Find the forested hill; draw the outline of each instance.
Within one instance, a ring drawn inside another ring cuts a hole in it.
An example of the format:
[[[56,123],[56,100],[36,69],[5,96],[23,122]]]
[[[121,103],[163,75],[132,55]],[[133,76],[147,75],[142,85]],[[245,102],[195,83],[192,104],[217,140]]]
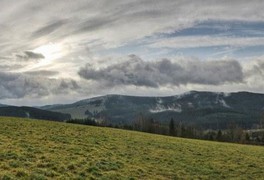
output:
[[[44,110],[39,109],[30,107],[25,107],[7,106],[3,106],[5,107],[0,107],[0,116],[20,117],[21,117],[37,119],[49,120],[56,121],[64,121],[69,119],[72,117],[68,114],[60,113],[59,112],[55,112]]]
[[[264,95],[255,93],[244,92],[230,93],[223,93],[190,91],[190,92],[179,95],[163,97],[143,97],[135,96],[113,95],[109,95],[82,100],[72,104],[62,105],[53,105],[41,107],[42,109],[71,114],[72,118],[93,118],[105,120],[112,124],[132,124],[137,119],[142,116],[166,123],[172,118],[177,122],[182,122],[188,124],[192,124],[201,126],[205,128],[211,128],[215,129],[222,128],[227,128],[231,122],[239,125],[244,128],[250,128],[261,121],[264,110]]]

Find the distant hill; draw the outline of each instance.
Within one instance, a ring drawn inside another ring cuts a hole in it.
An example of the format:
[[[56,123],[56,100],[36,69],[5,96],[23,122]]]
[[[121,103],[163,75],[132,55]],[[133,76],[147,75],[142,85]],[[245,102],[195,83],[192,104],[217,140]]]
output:
[[[255,93],[244,92],[230,93],[223,93],[191,91],[190,92],[179,95],[163,97],[143,97],[133,96],[113,95],[109,95],[83,100],[72,104],[62,105],[53,105],[41,107],[43,109],[58,112],[71,114],[72,118],[82,118],[91,117],[99,119],[104,119],[113,124],[132,124],[134,120],[139,118],[141,116],[152,118],[167,123],[172,118],[176,121],[199,126],[206,128],[210,128],[214,129],[221,128],[227,128],[231,122],[246,128],[251,128],[254,124],[258,124],[264,111],[264,95]]]
[[[70,119],[72,117],[68,114],[64,114],[59,112],[55,112],[44,110],[39,109],[30,107],[25,107],[7,106],[3,106],[5,107],[0,107],[0,116],[20,117],[30,118],[47,120],[58,121],[62,121]]]
[[[1,104],[0,103],[0,107],[5,107],[9,105]]]

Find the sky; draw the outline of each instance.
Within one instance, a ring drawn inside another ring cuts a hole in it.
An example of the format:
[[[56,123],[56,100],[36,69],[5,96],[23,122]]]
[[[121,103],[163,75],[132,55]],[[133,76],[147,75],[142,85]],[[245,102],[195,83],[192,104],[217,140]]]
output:
[[[91,97],[109,94],[119,94],[149,96],[163,96],[180,94],[190,90],[226,92],[246,91],[264,93],[264,1],[260,0],[161,0],[117,0],[113,1],[105,0],[44,0],[0,0],[0,103],[16,105],[39,105],[63,103],[69,103]]]

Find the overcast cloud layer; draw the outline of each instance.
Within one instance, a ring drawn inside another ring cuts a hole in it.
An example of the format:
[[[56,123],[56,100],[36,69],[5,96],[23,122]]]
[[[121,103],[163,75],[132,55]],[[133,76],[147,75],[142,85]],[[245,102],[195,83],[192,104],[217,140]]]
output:
[[[264,10],[264,2],[260,0],[247,1],[243,0],[194,0],[139,0],[117,1],[101,0],[96,1],[84,0],[69,1],[59,0],[54,1],[48,0],[43,1],[37,0],[0,0],[0,103],[21,104],[34,104],[63,103],[93,96],[114,93],[141,95],[167,95],[176,94],[191,90],[236,91],[245,91],[264,92],[264,87],[262,81],[264,74]]]

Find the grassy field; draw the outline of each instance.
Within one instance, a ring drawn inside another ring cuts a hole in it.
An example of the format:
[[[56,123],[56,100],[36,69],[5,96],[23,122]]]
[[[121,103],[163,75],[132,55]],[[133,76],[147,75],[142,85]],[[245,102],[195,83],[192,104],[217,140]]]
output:
[[[14,118],[0,118],[0,179],[111,179],[264,179],[264,147],[223,143],[184,139],[115,129],[93,127],[36,120],[29,120]]]

